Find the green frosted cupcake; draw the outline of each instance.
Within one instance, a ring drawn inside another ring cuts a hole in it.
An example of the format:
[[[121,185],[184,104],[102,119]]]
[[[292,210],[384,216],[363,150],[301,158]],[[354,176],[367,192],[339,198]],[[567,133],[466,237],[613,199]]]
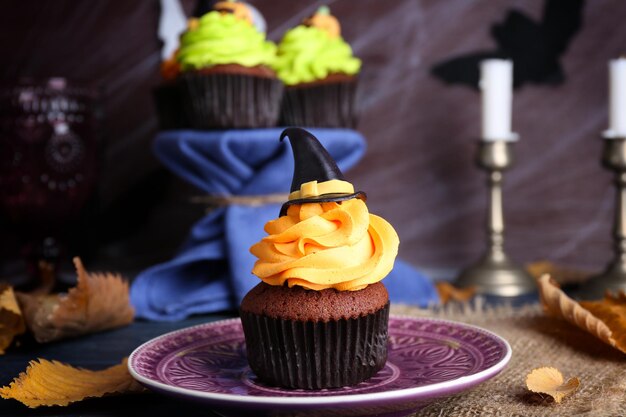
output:
[[[181,38],[181,46],[177,56],[182,72],[181,77],[186,112],[193,128],[250,128],[275,126],[278,118],[283,85],[272,68],[276,59],[276,45],[266,40],[264,33],[257,30],[252,21],[252,14],[247,4],[236,2],[221,2],[216,4],[215,10],[206,14],[191,24],[189,29]]]
[[[341,37],[339,23],[326,7],[321,7],[314,15],[304,20],[302,24],[290,30],[285,34],[278,47],[278,56],[274,64],[278,76],[286,85],[281,108],[281,124],[297,126],[341,127],[355,127],[357,119],[356,92],[358,77],[362,62],[353,55],[352,49]]]
[[[186,115],[182,105],[181,86],[179,81],[180,69],[180,65],[176,59],[177,50],[169,59],[165,60],[161,63],[161,70],[162,82],[153,89],[153,97],[157,113],[157,119],[159,123],[159,129],[163,130],[178,129],[183,129],[188,127]]]

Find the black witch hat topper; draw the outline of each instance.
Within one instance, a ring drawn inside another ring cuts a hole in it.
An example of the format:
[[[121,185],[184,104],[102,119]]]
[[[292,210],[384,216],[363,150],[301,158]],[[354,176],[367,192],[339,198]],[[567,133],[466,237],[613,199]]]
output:
[[[337,202],[357,198],[365,200],[367,195],[361,191],[354,192],[354,186],[346,180],[336,163],[327,151],[321,144],[316,137],[306,130],[299,128],[287,128],[282,133],[280,137],[281,142],[286,136],[290,139],[294,157],[294,173],[288,200],[281,208],[280,215],[285,215],[289,206],[306,203]]]

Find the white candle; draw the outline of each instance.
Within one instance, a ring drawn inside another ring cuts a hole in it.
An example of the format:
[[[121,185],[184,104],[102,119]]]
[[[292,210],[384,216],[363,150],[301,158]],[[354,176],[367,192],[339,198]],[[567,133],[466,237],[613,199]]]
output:
[[[166,60],[170,58],[178,46],[180,34],[187,29],[187,19],[179,0],[160,0],[161,12],[158,29],[158,37],[164,42],[161,51],[161,56],[162,60]]]
[[[609,126],[608,130],[605,134],[606,138],[626,137],[626,61],[625,57],[609,61]]]
[[[482,91],[482,139],[487,141],[504,140],[515,140],[518,136],[511,131],[512,93],[513,81],[513,64],[511,60],[495,59],[489,59],[481,62],[480,67],[480,88]]]

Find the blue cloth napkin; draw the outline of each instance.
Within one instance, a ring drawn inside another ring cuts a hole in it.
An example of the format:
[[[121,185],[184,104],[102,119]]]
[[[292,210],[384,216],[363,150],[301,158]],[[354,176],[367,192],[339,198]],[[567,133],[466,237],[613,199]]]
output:
[[[194,225],[180,251],[172,260],[145,270],[136,277],[131,288],[131,300],[139,317],[155,320],[179,320],[196,313],[204,313],[237,308],[244,295],[261,281],[250,273],[256,258],[249,253],[249,248],[266,234],[262,228],[266,222],[277,217],[281,204],[268,204],[256,206],[231,204],[212,211]],[[260,129],[256,130],[198,131],[169,131],[158,134],[154,144],[154,150],[158,158],[173,172],[208,194],[254,196],[289,192],[293,170],[293,159],[289,141],[278,142],[282,129]],[[384,281],[392,301],[424,306],[439,301],[435,288],[428,279],[405,263],[397,260],[393,271]],[[365,141],[358,132],[341,129],[310,129],[327,149],[344,173],[360,159],[365,151]]]

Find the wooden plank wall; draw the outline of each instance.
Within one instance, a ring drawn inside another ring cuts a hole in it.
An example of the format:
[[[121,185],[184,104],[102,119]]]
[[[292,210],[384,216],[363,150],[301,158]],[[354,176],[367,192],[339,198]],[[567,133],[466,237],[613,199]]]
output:
[[[343,34],[364,62],[361,89],[362,120],[359,127],[369,141],[368,155],[348,176],[359,188],[367,191],[371,210],[394,223],[402,239],[400,255],[415,265],[445,275],[475,259],[483,248],[486,203],[484,176],[472,164],[480,122],[479,94],[468,87],[447,85],[430,75],[431,66],[450,57],[495,46],[488,30],[492,24],[501,22],[512,7],[540,20],[544,1],[433,0],[359,1],[338,0],[327,2],[343,24]],[[0,15],[0,75],[5,78],[23,75],[60,75],[92,81],[104,87],[105,141],[99,199],[102,215],[98,222],[107,230],[99,256],[123,253],[147,263],[170,257],[190,223],[202,214],[200,210],[184,206],[185,193],[193,193],[161,168],[148,149],[157,128],[149,90],[158,83],[159,45],[156,34],[159,9],[157,1],[12,1],[4,1]],[[561,61],[567,81],[558,86],[525,85],[515,93],[513,127],[522,137],[515,150],[516,166],[506,175],[505,192],[508,250],[519,261],[547,259],[578,267],[599,269],[610,257],[611,244],[610,233],[614,198],[610,174],[600,167],[601,133],[607,126],[606,61],[626,51],[626,3],[619,0],[595,0],[585,3],[583,25]],[[324,2],[297,0],[257,0],[252,2],[267,16],[270,38],[275,40]],[[161,232],[158,248],[149,238]],[[195,5],[187,0],[184,5],[189,12]]]

